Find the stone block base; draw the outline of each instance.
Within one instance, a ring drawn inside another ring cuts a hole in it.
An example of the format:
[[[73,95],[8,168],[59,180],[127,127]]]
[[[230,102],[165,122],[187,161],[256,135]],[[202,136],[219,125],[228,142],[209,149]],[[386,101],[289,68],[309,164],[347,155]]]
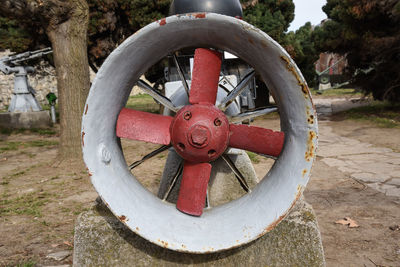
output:
[[[21,113],[14,112],[0,113],[0,127],[18,129],[42,128],[49,127],[51,124],[50,118],[49,111],[38,111],[34,112],[19,112]]]
[[[90,210],[81,214],[78,218],[75,227],[74,254],[73,261],[75,266],[189,266],[291,266],[325,266],[324,257],[320,234],[314,212],[311,206],[303,200],[299,200],[296,206],[282,222],[273,230],[262,237],[248,244],[238,248],[217,253],[205,254],[195,254],[181,253],[162,248],[149,242],[132,232],[128,228],[112,215],[110,211],[102,204],[97,204]]]

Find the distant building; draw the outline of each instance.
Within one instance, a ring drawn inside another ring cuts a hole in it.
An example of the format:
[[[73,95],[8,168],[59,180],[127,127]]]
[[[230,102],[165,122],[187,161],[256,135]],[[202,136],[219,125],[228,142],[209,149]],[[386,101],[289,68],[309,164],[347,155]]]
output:
[[[340,75],[344,74],[344,71],[347,65],[347,61],[344,56],[338,54],[330,53],[321,53],[319,59],[315,64],[315,68],[318,72],[318,73],[322,72],[328,68],[329,67],[331,67],[327,73],[325,74],[334,75]]]

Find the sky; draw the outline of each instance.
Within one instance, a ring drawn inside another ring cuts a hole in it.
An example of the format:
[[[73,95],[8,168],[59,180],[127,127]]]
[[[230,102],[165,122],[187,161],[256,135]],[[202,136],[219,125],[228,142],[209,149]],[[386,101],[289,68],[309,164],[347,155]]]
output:
[[[312,25],[318,25],[322,20],[326,18],[326,14],[321,10],[322,6],[326,4],[326,0],[294,0],[295,8],[295,17],[289,28],[289,31],[294,31],[305,24],[306,22],[310,21]]]

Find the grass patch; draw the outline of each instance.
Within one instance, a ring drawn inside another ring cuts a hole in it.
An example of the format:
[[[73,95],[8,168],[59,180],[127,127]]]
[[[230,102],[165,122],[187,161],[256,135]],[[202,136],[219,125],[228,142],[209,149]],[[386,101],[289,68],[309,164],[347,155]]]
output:
[[[55,129],[47,128],[41,129],[37,128],[27,129],[13,129],[0,127],[0,133],[6,135],[16,134],[29,133],[33,133],[45,136],[53,136],[57,134],[57,131],[53,130]]]
[[[0,216],[13,215],[30,215],[36,217],[42,217],[41,209],[45,204],[49,202],[48,196],[49,198],[50,194],[48,193],[38,192],[29,193],[15,198],[9,199],[0,199]]]
[[[134,96],[130,96],[126,105],[127,108],[129,108],[141,111],[153,113],[159,113],[160,108],[159,106],[150,95],[144,94],[139,94]]]
[[[54,146],[59,144],[59,142],[58,141],[40,140],[32,140],[34,141],[22,142],[11,142],[13,141],[7,142],[1,142],[0,145],[0,154],[6,151],[15,151],[21,148],[36,147],[49,147]]]
[[[368,121],[373,123],[380,127],[387,128],[400,128],[400,104],[395,105],[391,105],[390,103],[383,102],[379,102],[375,101],[371,105],[362,107],[355,108],[338,114],[343,116],[347,119],[362,121]]]
[[[21,262],[14,266],[19,267],[33,267],[37,265],[35,261],[31,260],[26,261],[28,262]]]
[[[336,89],[318,90],[311,90],[311,91],[313,95],[332,96],[356,96],[360,97],[363,96],[362,92],[358,90],[349,88],[340,88]]]
[[[255,153],[248,151],[246,151],[246,152],[249,157],[251,161],[251,162],[255,163],[259,163],[260,161],[259,156]]]

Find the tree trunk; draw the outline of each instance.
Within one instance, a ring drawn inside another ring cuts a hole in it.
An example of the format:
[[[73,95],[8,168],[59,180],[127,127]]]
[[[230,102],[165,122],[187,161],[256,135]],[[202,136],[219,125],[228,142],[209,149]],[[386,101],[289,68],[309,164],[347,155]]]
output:
[[[54,20],[50,20],[47,29],[47,34],[52,44],[54,59],[56,70],[60,117],[60,140],[59,155],[60,159],[66,159],[81,158],[81,120],[87,95],[88,95],[90,85],[87,49],[87,31],[89,15],[89,11],[88,6],[85,0],[70,0],[72,8],[69,14],[68,19],[64,21]]]

